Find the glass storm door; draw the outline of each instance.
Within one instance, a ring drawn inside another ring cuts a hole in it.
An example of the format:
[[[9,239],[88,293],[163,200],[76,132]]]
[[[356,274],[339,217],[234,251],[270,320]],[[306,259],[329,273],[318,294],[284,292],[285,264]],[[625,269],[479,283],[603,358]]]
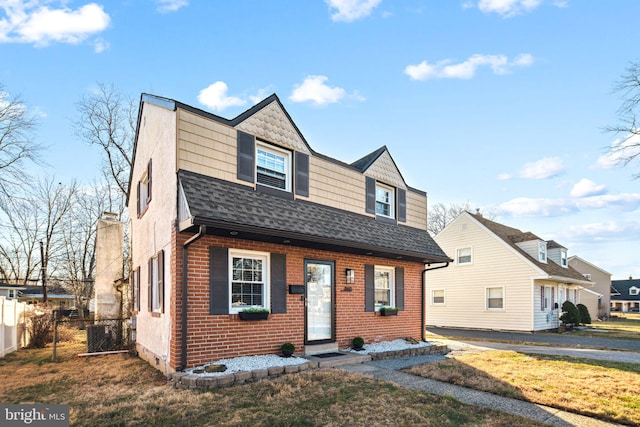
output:
[[[306,342],[332,341],[334,339],[333,328],[333,263],[320,261],[305,261],[306,279]]]

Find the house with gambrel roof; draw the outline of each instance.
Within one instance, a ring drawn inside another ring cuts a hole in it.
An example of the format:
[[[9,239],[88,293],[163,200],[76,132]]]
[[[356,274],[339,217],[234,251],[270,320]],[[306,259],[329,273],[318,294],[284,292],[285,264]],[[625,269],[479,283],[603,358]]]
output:
[[[424,339],[424,269],[446,266],[450,260],[427,233],[427,193],[407,185],[387,147],[382,147],[350,164],[313,151],[275,94],[230,120],[170,99],[144,94],[141,98],[128,202],[131,216],[132,285],[138,354],[166,373],[229,357],[277,353],[284,342],[294,343],[297,354],[310,355],[348,347],[356,335],[370,342],[407,337]],[[249,310],[262,310],[262,320],[246,320]],[[383,316],[380,307],[398,307],[396,316]]]
[[[454,257],[454,262],[447,268],[427,272],[426,286],[427,294],[426,325],[434,326],[522,331],[536,331],[553,329],[559,327],[559,308],[566,299],[579,304],[578,291],[583,288],[592,286],[592,282],[568,265],[566,248],[554,241],[549,242],[530,232],[526,232],[486,219],[480,214],[464,212],[441,231],[434,239],[444,251]]]

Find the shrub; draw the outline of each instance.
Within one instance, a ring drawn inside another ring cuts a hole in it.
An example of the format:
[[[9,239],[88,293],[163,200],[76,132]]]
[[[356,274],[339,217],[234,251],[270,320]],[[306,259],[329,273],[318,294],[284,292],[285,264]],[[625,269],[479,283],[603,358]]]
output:
[[[586,325],[592,323],[590,315],[587,307],[583,304],[579,304],[578,303],[577,308],[579,311],[580,315],[581,323]]]
[[[565,301],[562,305],[562,310],[563,312],[559,319],[565,324],[575,325],[579,325],[581,321],[580,312],[576,306],[570,301]]]
[[[284,353],[292,353],[295,351],[295,347],[292,343],[288,342],[287,342],[281,345],[281,351]]]
[[[53,342],[53,328],[54,316],[50,309],[37,309],[29,314],[28,328],[30,339],[29,347],[34,348],[44,348],[49,343]]]
[[[364,343],[364,339],[361,337],[355,337],[354,339],[353,337],[352,344],[354,349],[359,349],[363,347]]]

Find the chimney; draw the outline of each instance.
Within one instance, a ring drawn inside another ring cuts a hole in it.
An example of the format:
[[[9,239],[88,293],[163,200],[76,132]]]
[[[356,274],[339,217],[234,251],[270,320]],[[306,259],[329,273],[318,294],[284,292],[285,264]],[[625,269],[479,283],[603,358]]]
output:
[[[629,280],[633,280],[633,279],[632,275],[629,275]]]
[[[478,208],[476,208],[476,216],[481,217],[479,218],[483,218],[483,216],[480,212],[480,209]]]

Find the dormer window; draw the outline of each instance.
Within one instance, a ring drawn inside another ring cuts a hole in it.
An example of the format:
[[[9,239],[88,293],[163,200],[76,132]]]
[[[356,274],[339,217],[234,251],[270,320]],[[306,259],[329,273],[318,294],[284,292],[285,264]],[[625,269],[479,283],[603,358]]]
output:
[[[568,266],[567,250],[563,248],[561,248],[560,254],[561,258],[560,259],[561,263],[560,264],[562,267],[567,268]]]
[[[390,218],[394,218],[395,214],[394,189],[391,187],[380,183],[376,183],[376,214],[379,215]]]
[[[541,262],[546,263],[547,261],[547,243],[544,241],[540,241],[538,244],[538,260]]]
[[[640,294],[640,289],[636,287],[633,287],[629,288],[629,295],[632,296],[636,296]]]
[[[256,144],[256,179],[257,183],[267,186],[287,191],[291,191],[291,182],[290,153],[284,150],[280,150],[273,147],[260,144]]]

